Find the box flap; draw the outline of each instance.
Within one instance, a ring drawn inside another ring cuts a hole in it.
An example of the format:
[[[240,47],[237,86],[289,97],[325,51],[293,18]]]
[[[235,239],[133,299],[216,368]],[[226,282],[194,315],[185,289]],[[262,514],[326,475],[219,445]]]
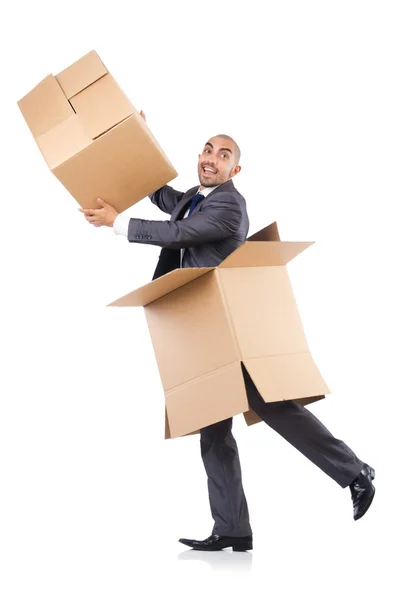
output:
[[[17,103],[27,124],[31,132],[36,139],[63,121],[74,115],[73,109],[64,95],[62,90],[53,75],[49,75]]]
[[[152,282],[137,289],[107,305],[108,306],[130,307],[144,306],[179,288],[185,284],[196,279],[209,272],[215,269],[215,267],[207,268],[190,268],[176,269],[165,275],[152,281]]]
[[[195,432],[201,428],[249,410],[240,360],[225,367],[193,380],[166,393],[167,420],[169,428],[165,435],[173,438]]]
[[[164,434],[164,438],[167,439],[171,439],[168,417],[167,413],[167,409],[165,407],[165,417]],[[189,432],[190,433],[183,434],[183,436],[188,436],[198,434],[200,434],[200,429],[197,429],[197,430]]]
[[[82,126],[77,115],[73,113],[71,117],[63,121],[36,139],[37,143],[50,169],[53,169],[85,148],[89,145],[93,143]]]
[[[247,425],[250,426],[264,421],[261,418],[257,413],[251,409],[247,410],[243,415]]]
[[[223,261],[218,267],[221,268],[267,266],[284,266],[290,261],[315,242],[296,242],[274,241],[247,241],[238,248]]]
[[[71,98],[70,102],[88,135],[92,139],[94,139],[110,129],[131,115],[137,112],[132,104],[110,74],[106,74],[105,76],[87,87],[76,95]]]
[[[166,392],[165,429],[165,439],[172,438],[200,433],[200,429],[211,424],[242,413],[248,426],[262,422],[261,418],[250,408],[247,396],[247,378],[252,383],[251,377],[243,363],[236,362],[219,369]],[[325,398],[324,394],[298,398],[290,398],[303,405]],[[227,397],[227,402],[221,400]],[[325,386],[324,391],[329,391]]]
[[[165,420],[164,431],[164,435],[165,439],[170,439],[171,437],[170,432],[169,421],[167,412],[167,408],[165,406]]]
[[[69,99],[108,73],[107,69],[95,51],[91,51],[80,59],[56,75],[56,79],[61,87],[66,98]]]
[[[273,402],[286,400],[307,399],[311,397],[329,394],[330,392],[317,367],[310,353],[301,353],[267,357],[244,359],[243,364],[256,387],[265,402]]]
[[[277,223],[274,222],[247,238],[247,241],[280,241],[280,237],[279,235]]]

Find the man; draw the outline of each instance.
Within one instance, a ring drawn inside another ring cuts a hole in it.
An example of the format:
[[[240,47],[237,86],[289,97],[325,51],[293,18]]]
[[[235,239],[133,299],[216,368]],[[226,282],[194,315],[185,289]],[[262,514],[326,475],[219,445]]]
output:
[[[163,211],[171,216],[170,220],[154,221],[131,218],[117,211],[102,199],[98,199],[99,209],[80,209],[93,226],[113,226],[115,234],[125,235],[130,242],[152,244],[163,247],[153,279],[179,267],[201,267],[216,266],[245,241],[249,226],[245,200],[233,185],[232,178],[240,172],[240,150],[234,139],[220,133],[206,143],[198,161],[198,175],[200,184],[184,193],[165,185],[150,196],[151,201]],[[251,407],[263,420],[333,479],[343,488],[349,486],[353,503],[354,520],[361,518],[368,509],[374,497],[375,489],[372,483],[376,472],[360,460],[346,444],[335,438],[309,410],[294,401],[265,403],[248,374],[244,373],[248,401]],[[232,433],[232,417],[202,429],[200,441],[202,458],[208,478],[209,501],[214,522],[212,534],[203,541],[180,539],[182,543],[195,549],[215,551],[230,547],[239,552],[252,549],[252,535],[247,504],[243,488],[238,449]]]

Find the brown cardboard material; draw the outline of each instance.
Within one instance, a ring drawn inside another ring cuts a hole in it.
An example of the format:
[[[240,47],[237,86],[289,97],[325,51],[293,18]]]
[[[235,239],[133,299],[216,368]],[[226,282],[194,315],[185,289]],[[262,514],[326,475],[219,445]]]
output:
[[[92,51],[55,76],[49,75],[17,103],[49,168],[83,208],[98,208],[96,198],[101,197],[121,212],[177,177],[177,173],[156,140],[143,119],[108,71],[96,52]]]
[[[109,130],[133,114],[137,114],[138,112],[121,90],[111,75],[107,74],[106,75],[75,95],[70,100],[70,104],[78,116],[84,128],[93,140]]]
[[[108,73],[107,69],[95,51],[92,51],[87,54],[59,73],[56,78],[67,99],[71,98],[95,82]]]
[[[165,394],[166,409],[165,438],[171,438],[196,433],[203,427],[243,412],[247,425],[261,421],[248,405],[244,377],[251,378],[265,402],[296,400],[304,405],[318,400],[330,393],[311,355],[305,335],[286,266],[289,261],[310,246],[312,242],[280,242],[277,225],[273,223],[252,236],[217,267],[177,269],[128,294],[113,302],[109,306],[144,306],[146,316]]]

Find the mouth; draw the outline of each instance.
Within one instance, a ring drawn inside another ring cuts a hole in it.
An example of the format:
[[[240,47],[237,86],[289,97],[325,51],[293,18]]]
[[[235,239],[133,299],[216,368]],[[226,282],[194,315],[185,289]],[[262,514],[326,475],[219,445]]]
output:
[[[209,176],[216,174],[216,173],[215,169],[212,168],[207,166],[203,166],[205,167],[202,167],[202,171],[204,175],[208,177]]]

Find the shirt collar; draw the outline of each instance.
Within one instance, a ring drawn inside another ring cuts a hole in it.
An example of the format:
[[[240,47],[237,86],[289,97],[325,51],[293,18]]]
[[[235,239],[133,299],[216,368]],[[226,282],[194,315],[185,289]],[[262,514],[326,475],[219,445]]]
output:
[[[218,187],[219,187],[220,183],[219,185],[211,187],[206,187],[203,189],[201,190],[199,189],[198,188],[197,193],[201,194],[205,197],[214,190]],[[200,186],[199,187],[200,189]]]

